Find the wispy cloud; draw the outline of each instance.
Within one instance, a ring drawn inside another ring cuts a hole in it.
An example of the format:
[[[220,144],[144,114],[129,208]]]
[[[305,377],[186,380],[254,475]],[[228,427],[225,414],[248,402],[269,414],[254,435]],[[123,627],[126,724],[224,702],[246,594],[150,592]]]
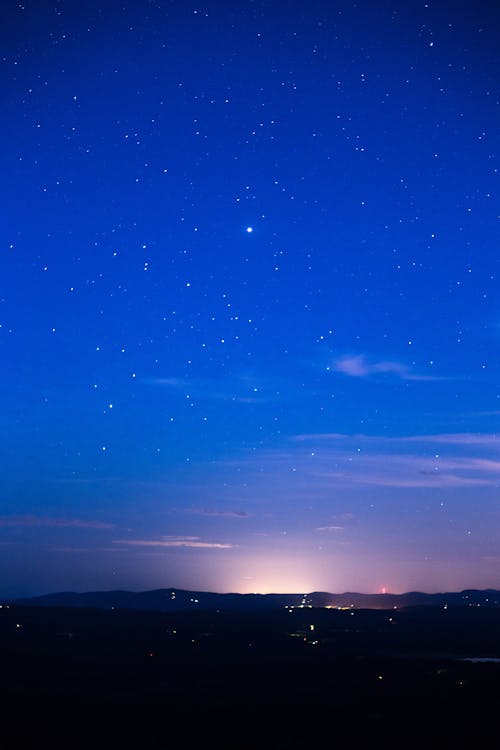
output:
[[[356,471],[327,471],[316,473],[317,477],[327,481],[333,486],[353,487],[357,485],[402,488],[453,488],[498,486],[498,473],[494,476],[488,471],[485,476],[477,467],[473,468],[465,466],[459,467],[457,471],[447,471],[437,467],[427,470],[422,467],[422,461],[415,457],[408,458],[405,462],[394,462],[394,456],[379,456],[378,460],[392,461],[393,465],[389,471],[362,463]],[[458,472],[468,472],[463,474]]]
[[[315,531],[322,532],[340,532],[344,531],[345,527],[343,526],[335,525],[332,525],[328,526],[317,527]]]
[[[235,510],[220,510],[200,509],[192,508],[187,511],[193,514],[209,517],[224,517],[241,519],[245,519],[249,518],[251,514],[245,511]]]
[[[187,536],[183,537],[177,536],[163,536],[158,539],[126,539],[114,540],[113,544],[148,548],[152,547],[161,548],[186,548],[209,549],[232,549],[235,545],[227,543],[221,543],[202,541],[199,537],[193,536]]]
[[[186,378],[176,377],[146,377],[148,378],[143,378],[143,382],[153,385],[158,385],[169,386],[175,388],[187,388],[191,386],[193,381]]]
[[[453,446],[462,446],[466,447],[481,446],[500,449],[500,434],[492,433],[446,433],[394,436],[372,435],[360,433],[350,435],[343,433],[304,433],[291,436],[291,441],[302,442],[313,442],[356,441],[367,444],[380,445],[384,443],[393,445],[406,443],[435,444],[443,444]]]
[[[410,443],[405,438],[401,441],[382,438],[381,444],[374,443],[354,452],[347,445],[345,450],[331,449],[320,456],[320,461],[311,466],[312,475],[340,484],[414,488],[427,487],[456,488],[478,486],[497,486],[500,478],[500,459],[471,455],[424,455],[411,452],[402,452],[403,443]],[[456,443],[457,447],[467,446],[467,443]]]
[[[495,434],[447,433],[432,435],[395,436],[363,435],[344,435],[337,433],[293,435],[288,444],[253,456],[238,463],[243,471],[245,464],[252,475],[258,470],[266,483],[266,487],[273,487],[278,481],[282,488],[286,485],[291,494],[307,493],[311,496],[326,497],[335,489],[353,488],[360,486],[414,488],[439,488],[498,487],[500,483],[500,441]]]
[[[252,377],[245,375],[238,375],[219,379],[201,378],[167,377],[151,377],[143,378],[143,382],[150,385],[167,387],[179,391],[184,391],[186,397],[207,401],[230,401],[235,403],[250,404],[266,403],[280,396],[280,386],[278,382],[270,379],[256,376]]]
[[[404,437],[400,438],[401,441],[412,442],[430,443],[466,446],[484,446],[500,448],[500,435],[492,433],[442,433],[444,434],[426,435],[420,435]]]
[[[355,378],[363,378],[375,375],[391,375],[403,380],[412,381],[431,381],[441,379],[436,376],[430,375],[424,375],[416,373],[406,364],[398,361],[388,360],[369,360],[365,354],[359,354],[357,355],[345,355],[335,360],[330,369]]]
[[[289,440],[302,442],[307,441],[316,441],[345,440],[346,438],[353,437],[348,435],[344,433],[301,433],[303,434],[292,435]]]
[[[24,515],[0,516],[0,527],[52,527],[50,528],[64,527],[98,529],[108,529],[115,528],[115,524],[93,520],[89,520],[65,518],[59,518],[41,517],[29,514]]]

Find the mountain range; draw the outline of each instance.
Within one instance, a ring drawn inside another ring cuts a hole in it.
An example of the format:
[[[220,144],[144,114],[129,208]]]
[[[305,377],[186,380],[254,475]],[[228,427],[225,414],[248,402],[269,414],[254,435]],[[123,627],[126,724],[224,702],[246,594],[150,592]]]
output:
[[[466,590],[459,592],[437,593],[409,592],[401,594],[367,594],[348,592],[337,594],[325,592],[315,592],[307,594],[251,594],[199,592],[173,588],[167,588],[141,592],[118,591],[99,591],[82,593],[70,592],[61,592],[34,597],[10,600],[9,604],[27,606],[146,610],[168,612],[211,609],[245,611],[260,611],[286,607],[318,607],[372,609],[389,609],[419,606],[474,606],[493,607],[500,606],[500,591],[491,589],[483,590]]]

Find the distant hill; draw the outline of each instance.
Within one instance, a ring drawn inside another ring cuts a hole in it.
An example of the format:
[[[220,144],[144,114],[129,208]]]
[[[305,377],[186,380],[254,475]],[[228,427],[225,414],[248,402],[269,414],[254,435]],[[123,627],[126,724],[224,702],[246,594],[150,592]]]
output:
[[[326,592],[315,592],[307,594],[222,594],[207,592],[198,592],[172,588],[141,592],[117,591],[102,591],[82,593],[68,592],[55,593],[36,597],[11,600],[11,604],[47,607],[67,607],[86,608],[144,610],[167,612],[214,609],[242,611],[260,611],[286,607],[322,607],[368,609],[388,609],[418,606],[472,606],[495,607],[500,606],[500,590],[465,590],[461,592],[435,593],[410,592],[402,594],[366,594],[346,592],[341,594],[334,594]]]

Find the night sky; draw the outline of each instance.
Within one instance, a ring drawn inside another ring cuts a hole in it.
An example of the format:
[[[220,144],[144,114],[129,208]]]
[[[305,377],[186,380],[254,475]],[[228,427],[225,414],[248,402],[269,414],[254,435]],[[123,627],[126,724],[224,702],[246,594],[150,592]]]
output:
[[[249,592],[457,590],[500,586],[500,360],[499,230],[500,18],[493,2],[241,0],[197,3],[190,0],[4,1],[1,13],[1,139],[0,320],[1,378],[0,595],[7,596],[62,590],[180,588]]]

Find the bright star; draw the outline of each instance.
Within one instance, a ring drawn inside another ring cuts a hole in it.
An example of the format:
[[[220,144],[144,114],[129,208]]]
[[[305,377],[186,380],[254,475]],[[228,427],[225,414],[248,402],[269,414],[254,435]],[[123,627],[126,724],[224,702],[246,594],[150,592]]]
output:
[[[247,233],[251,233],[253,232],[253,228],[252,226],[248,226],[247,228],[246,226],[246,231]]]

